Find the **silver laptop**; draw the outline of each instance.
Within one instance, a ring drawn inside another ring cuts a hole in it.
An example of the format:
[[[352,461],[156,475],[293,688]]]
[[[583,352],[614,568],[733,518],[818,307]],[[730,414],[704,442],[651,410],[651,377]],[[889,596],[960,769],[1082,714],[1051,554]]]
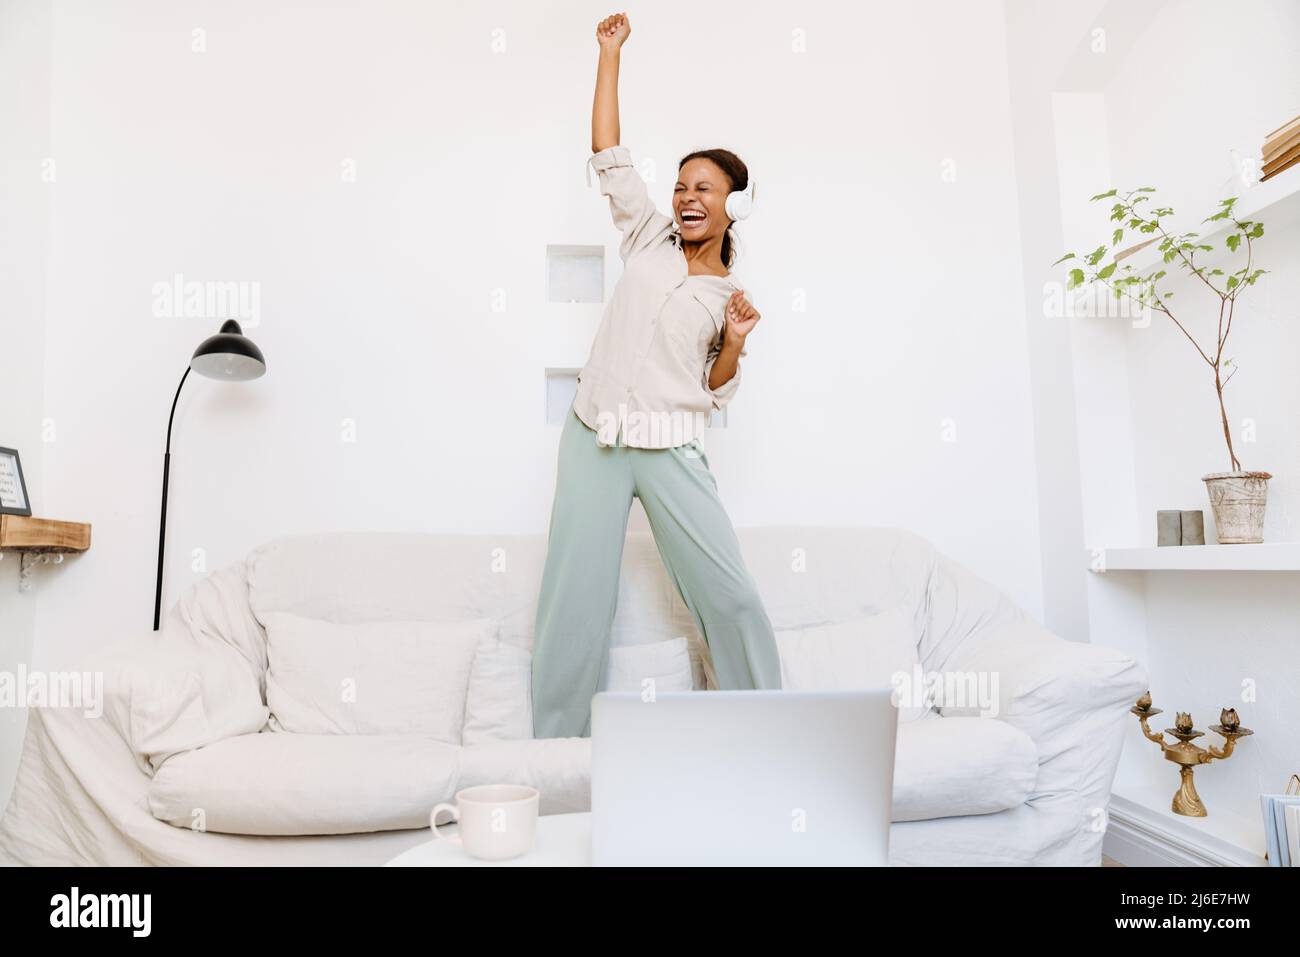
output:
[[[721,866],[887,866],[897,716],[888,687],[877,690],[810,692],[777,690],[660,692],[652,703],[637,694],[602,692],[594,695],[592,713],[592,863],[596,866],[716,865]]]

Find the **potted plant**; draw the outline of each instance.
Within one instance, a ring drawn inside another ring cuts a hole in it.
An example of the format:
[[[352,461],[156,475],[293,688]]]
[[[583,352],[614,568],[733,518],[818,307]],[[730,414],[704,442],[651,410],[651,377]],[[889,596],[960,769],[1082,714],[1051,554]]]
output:
[[[1110,221],[1117,223],[1109,242],[1086,254],[1066,253],[1054,265],[1078,260],[1070,267],[1067,290],[1091,283],[1101,283],[1113,291],[1116,300],[1126,297],[1144,310],[1152,310],[1167,316],[1185,336],[1212,373],[1219,404],[1220,421],[1229,456],[1230,470],[1203,475],[1214,516],[1218,541],[1222,544],[1263,542],[1262,530],[1270,472],[1244,470],[1235,454],[1223,391],[1236,371],[1231,359],[1225,359],[1225,349],[1232,328],[1234,309],[1240,294],[1267,271],[1254,266],[1253,242],[1264,235],[1263,223],[1235,218],[1233,210],[1236,198],[1221,200],[1219,211],[1202,221],[1228,226],[1225,245],[1231,256],[1245,255],[1245,267],[1231,273],[1197,264],[1197,256],[1215,249],[1195,232],[1170,233],[1161,221],[1174,215],[1173,208],[1142,206],[1152,200],[1153,187],[1141,187],[1120,195],[1115,188],[1092,197],[1091,202],[1112,199]],[[1174,314],[1168,301],[1174,296],[1160,285],[1173,266],[1193,276],[1219,300],[1218,328],[1213,348],[1204,348]],[[1107,254],[1121,242],[1128,231],[1152,236],[1142,246],[1157,242],[1163,260],[1144,272],[1115,258],[1104,264]]]

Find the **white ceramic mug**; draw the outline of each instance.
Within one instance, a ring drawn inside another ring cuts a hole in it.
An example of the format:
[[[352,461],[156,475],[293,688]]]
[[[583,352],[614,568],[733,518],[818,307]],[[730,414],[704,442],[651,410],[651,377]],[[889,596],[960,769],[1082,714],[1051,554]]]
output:
[[[539,789],[522,785],[482,785],[463,789],[455,794],[455,803],[438,803],[431,812],[430,823],[434,838],[458,844],[471,856],[479,859],[498,860],[516,857],[528,852],[534,845],[540,798]],[[459,821],[459,833],[455,836],[447,836],[438,832],[437,817],[444,810],[452,813],[452,820]]]

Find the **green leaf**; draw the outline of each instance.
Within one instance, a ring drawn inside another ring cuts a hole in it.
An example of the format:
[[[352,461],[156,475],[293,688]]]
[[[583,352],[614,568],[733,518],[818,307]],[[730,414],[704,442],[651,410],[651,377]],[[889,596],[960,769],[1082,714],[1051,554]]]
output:
[[[1070,259],[1077,258],[1076,253],[1071,252],[1064,255],[1053,263],[1052,264],[1053,267],[1061,263]]]
[[[1116,245],[1123,237],[1125,231],[1121,228],[1114,231],[1112,239],[1112,246]]]
[[[1234,205],[1238,198],[1234,197],[1224,200],[1220,201],[1220,205],[1226,207],[1230,208]]]
[[[1086,257],[1086,260],[1089,265],[1096,266],[1104,256],[1107,251],[1107,246],[1100,246]]]
[[[1227,281],[1226,289],[1230,290],[1234,289],[1239,283],[1239,280],[1234,276],[1230,276]]]
[[[1083,270],[1077,268],[1071,270],[1069,274],[1069,279],[1067,285],[1067,290],[1073,289],[1083,284],[1085,280]]]
[[[1110,197],[1117,195],[1117,189],[1113,188],[1106,192],[1093,196],[1090,201],[1094,201]]]
[[[1136,190],[1136,192],[1155,192],[1157,189],[1150,187],[1141,187]]]
[[[1230,212],[1228,209],[1224,209],[1202,221],[1203,222],[1209,222],[1219,220],[1223,220],[1227,218]]]
[[[1098,278],[1104,280],[1109,278],[1115,271],[1117,263],[1112,262],[1101,269],[1098,273]]]
[[[1261,238],[1264,234],[1264,227],[1263,223],[1255,223],[1253,228],[1249,233],[1250,238]]]
[[[1230,250],[1234,252],[1239,248],[1241,241],[1241,236],[1238,234],[1233,234],[1226,237],[1225,243]]]

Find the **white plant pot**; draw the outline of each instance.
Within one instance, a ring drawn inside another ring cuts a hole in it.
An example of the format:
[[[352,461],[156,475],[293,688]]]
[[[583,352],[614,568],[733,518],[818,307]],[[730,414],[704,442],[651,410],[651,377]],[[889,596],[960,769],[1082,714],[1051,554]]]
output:
[[[1215,522],[1217,540],[1221,544],[1263,543],[1263,526],[1267,496],[1267,484],[1272,474],[1260,471],[1235,471],[1206,474],[1202,479],[1206,484]]]

